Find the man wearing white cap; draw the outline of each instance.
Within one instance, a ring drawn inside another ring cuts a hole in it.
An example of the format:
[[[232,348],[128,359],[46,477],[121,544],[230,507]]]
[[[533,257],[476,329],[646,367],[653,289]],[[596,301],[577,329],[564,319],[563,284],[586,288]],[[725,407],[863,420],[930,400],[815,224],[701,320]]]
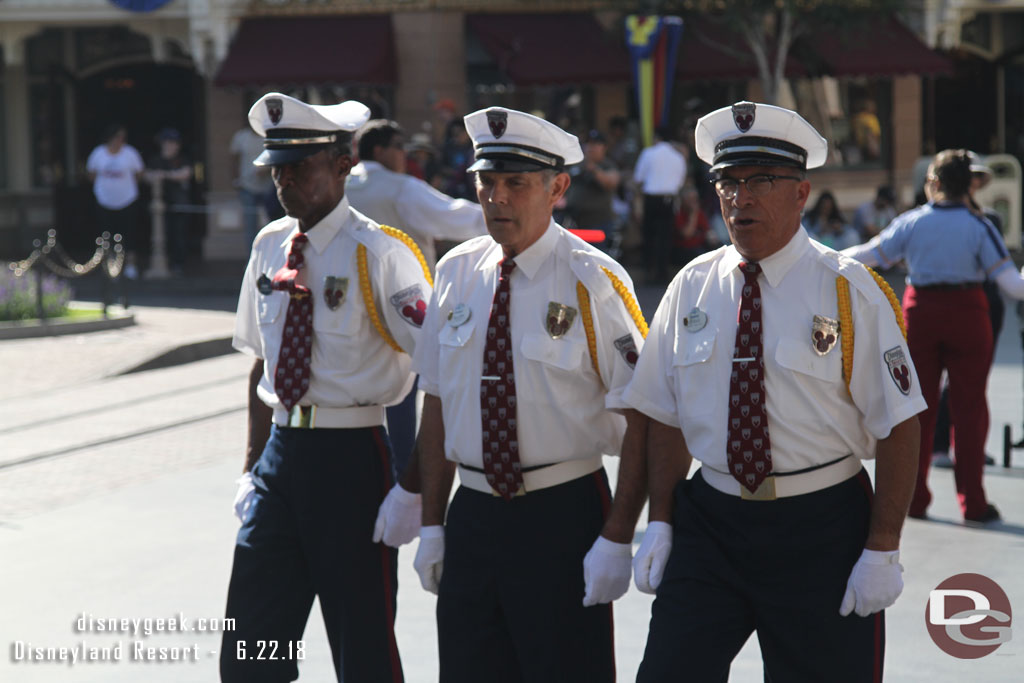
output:
[[[902,592],[899,540],[914,484],[919,413],[925,407],[895,309],[868,269],[809,239],[799,220],[811,188],[804,172],[826,160],[827,142],[797,113],[774,106],[741,102],[706,115],[696,125],[696,151],[711,167],[732,244],[695,259],[674,278],[658,310],[624,401],[651,418],[647,445],[651,520],[633,566],[638,588],[657,593],[639,681],[726,681],[732,659],[756,629],[768,681],[875,681],[881,678],[884,638],[883,610]],[[877,494],[860,462],[875,457]],[[700,461],[700,470],[686,480],[692,457]]]
[[[601,454],[641,455],[635,446],[647,422],[621,404],[621,392],[631,376],[646,326],[635,302],[629,277],[619,264],[556,224],[550,213],[571,182],[564,167],[583,161],[578,139],[541,118],[494,106],[464,117],[475,149],[476,188],[490,235],[471,240],[451,250],[437,265],[437,283],[414,360],[426,396],[418,442],[423,485],[423,525],[415,565],[425,589],[436,592],[441,682],[610,682],[615,679],[611,603],[629,587],[632,530],[606,519],[611,498]],[[640,510],[645,488],[641,480],[621,507]],[[461,484],[448,507],[449,492],[457,468]]]
[[[237,538],[226,612],[237,628],[224,634],[220,665],[223,681],[283,681],[298,678],[296,662],[306,655],[302,635],[314,597],[319,599],[339,681],[403,681],[394,631],[397,551],[371,540],[379,507],[393,482],[383,407],[400,401],[412,386],[411,360],[431,291],[429,272],[413,242],[400,231],[381,226],[350,208],[343,190],[351,164],[351,134],[367,121],[370,111],[358,101],[317,107],[275,92],[258,99],[248,114],[251,126],[265,141],[265,150],[253,163],[269,167],[286,217],[269,224],[257,235],[242,284],[233,345],[256,358],[250,377],[248,450],[235,508],[243,524]],[[411,500],[389,507],[383,521],[394,527],[418,525],[418,497],[407,493]]]

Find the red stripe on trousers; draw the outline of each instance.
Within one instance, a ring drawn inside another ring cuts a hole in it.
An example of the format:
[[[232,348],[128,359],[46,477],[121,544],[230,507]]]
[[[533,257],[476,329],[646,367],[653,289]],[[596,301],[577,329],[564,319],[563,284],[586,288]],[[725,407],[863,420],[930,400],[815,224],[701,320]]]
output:
[[[603,468],[594,472],[592,476],[597,488],[602,508],[602,519],[606,520],[610,512],[611,504],[611,496],[609,488],[605,484],[602,476]],[[614,648],[614,627],[613,604],[609,603],[607,606],[610,641],[613,645],[611,654],[612,660],[613,682],[617,679],[617,669]]]
[[[394,628],[394,620],[395,608],[392,597],[393,590],[390,580],[391,569],[390,565],[391,561],[390,554],[387,546],[380,542],[381,561],[386,608],[392,617],[389,623],[388,641],[393,681],[400,683],[403,679]],[[382,434],[382,427],[374,427],[372,431],[377,448],[381,463],[383,490],[385,496],[391,486],[390,467],[390,462],[387,449]]]

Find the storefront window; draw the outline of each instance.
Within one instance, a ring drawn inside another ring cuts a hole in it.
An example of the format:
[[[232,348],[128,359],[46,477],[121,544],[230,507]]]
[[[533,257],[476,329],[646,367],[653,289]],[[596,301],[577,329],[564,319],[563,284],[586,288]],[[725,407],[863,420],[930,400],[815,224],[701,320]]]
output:
[[[796,108],[813,124],[829,142],[829,157],[825,165],[832,167],[884,168],[889,165],[889,146],[891,134],[891,81],[887,79],[845,78],[839,79],[825,77],[814,79],[801,79],[791,85]]]

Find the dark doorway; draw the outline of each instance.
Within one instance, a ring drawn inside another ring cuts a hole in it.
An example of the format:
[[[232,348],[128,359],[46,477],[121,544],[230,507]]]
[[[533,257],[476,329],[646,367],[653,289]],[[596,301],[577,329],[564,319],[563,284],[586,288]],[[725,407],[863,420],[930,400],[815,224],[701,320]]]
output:
[[[126,126],[127,143],[135,147],[147,163],[160,153],[156,135],[165,127],[175,128],[181,133],[184,151],[194,164],[193,205],[202,206],[205,195],[205,161],[204,93],[203,82],[193,69],[180,66],[148,63],[135,63],[108,68],[79,79],[75,87],[76,117],[75,127],[78,144],[76,159],[82,170],[91,151],[100,144],[103,131],[114,122]],[[150,188],[144,181],[141,185],[138,212],[141,230],[140,249],[143,256],[149,251],[150,233]],[[194,254],[198,256],[206,226],[205,214],[197,210],[192,216],[188,241]],[[85,181],[65,192],[71,196],[60,202],[73,211],[85,201],[92,201],[91,186]],[[58,218],[65,213],[58,205]]]

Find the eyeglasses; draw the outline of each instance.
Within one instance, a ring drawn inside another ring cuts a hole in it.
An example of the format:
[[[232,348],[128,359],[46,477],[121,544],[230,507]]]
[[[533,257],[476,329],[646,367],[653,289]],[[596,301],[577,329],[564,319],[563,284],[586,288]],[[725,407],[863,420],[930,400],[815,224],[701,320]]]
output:
[[[764,196],[772,191],[774,180],[791,180],[802,181],[803,178],[796,176],[785,176],[769,174],[755,174],[744,179],[726,178],[719,178],[712,181],[716,191],[720,197],[730,200],[737,196],[740,184],[745,185],[748,191],[754,196]]]

